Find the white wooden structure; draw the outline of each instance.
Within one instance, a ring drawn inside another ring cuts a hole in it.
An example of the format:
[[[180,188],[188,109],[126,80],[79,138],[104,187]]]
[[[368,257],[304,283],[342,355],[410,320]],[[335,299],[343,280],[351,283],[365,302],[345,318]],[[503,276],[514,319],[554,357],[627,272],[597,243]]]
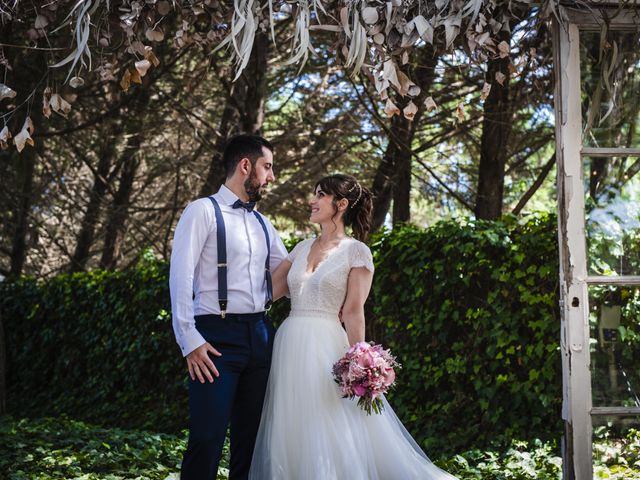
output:
[[[640,423],[640,406],[637,401],[629,401],[634,385],[625,385],[625,399],[613,396],[599,397],[594,382],[601,370],[596,371],[593,364],[594,352],[604,346],[612,351],[621,309],[598,303],[589,296],[593,291],[608,286],[613,297],[619,288],[634,292],[640,284],[640,273],[617,268],[603,274],[590,266],[593,261],[589,254],[590,228],[588,224],[590,175],[600,175],[591,167],[603,158],[619,162],[636,162],[640,157],[639,143],[619,141],[611,143],[594,141],[588,133],[586,105],[593,94],[585,78],[585,38],[598,39],[610,34],[635,36],[640,27],[640,12],[634,9],[622,10],[602,2],[588,4],[558,6],[559,18],[553,20],[555,68],[555,100],[560,261],[561,317],[561,348],[563,367],[563,418],[565,422],[565,433],[563,441],[563,479],[587,480],[593,478],[592,441],[594,425],[606,418],[613,423],[620,421]],[[612,360],[609,387],[617,387],[618,368]],[[620,55],[616,47],[609,49],[611,55]],[[633,207],[640,211],[640,202]],[[594,317],[599,325],[594,328]],[[640,67],[635,75],[640,76]]]

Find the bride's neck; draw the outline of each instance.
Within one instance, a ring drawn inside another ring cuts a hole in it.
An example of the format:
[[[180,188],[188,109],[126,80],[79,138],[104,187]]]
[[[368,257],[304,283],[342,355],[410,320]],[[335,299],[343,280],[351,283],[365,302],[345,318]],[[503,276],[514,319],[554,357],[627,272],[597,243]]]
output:
[[[321,229],[321,233],[319,239],[323,243],[330,243],[334,241],[340,240],[346,236],[344,225],[340,221],[335,224],[332,222],[327,223],[322,225]]]

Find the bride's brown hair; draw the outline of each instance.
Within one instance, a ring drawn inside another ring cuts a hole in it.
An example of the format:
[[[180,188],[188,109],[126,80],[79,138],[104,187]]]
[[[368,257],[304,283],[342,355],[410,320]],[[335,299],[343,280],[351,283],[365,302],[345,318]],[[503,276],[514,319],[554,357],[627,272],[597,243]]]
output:
[[[361,241],[365,241],[370,230],[373,203],[371,191],[360,184],[353,176],[341,174],[334,174],[323,178],[318,181],[314,187],[314,191],[319,187],[324,193],[333,195],[334,219],[338,212],[337,202],[344,198],[348,200],[348,206],[342,217],[345,226],[351,226],[354,237]]]

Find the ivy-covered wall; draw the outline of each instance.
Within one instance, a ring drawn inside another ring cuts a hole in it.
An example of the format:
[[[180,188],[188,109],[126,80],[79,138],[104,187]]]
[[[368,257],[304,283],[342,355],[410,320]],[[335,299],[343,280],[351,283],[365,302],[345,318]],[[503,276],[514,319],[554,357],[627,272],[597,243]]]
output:
[[[558,253],[555,216],[537,216],[522,224],[511,218],[500,222],[479,222],[466,224],[442,222],[427,230],[408,228],[392,231],[373,242],[376,269],[371,308],[375,331],[371,333],[395,352],[404,366],[390,400],[410,431],[416,433],[428,452],[444,450],[450,453],[465,447],[484,445],[496,440],[561,437],[561,380]]]
[[[390,402],[411,433],[434,456],[500,440],[559,437],[561,433],[560,410],[561,394],[556,219],[542,214],[522,222],[509,218],[499,222],[442,222],[426,230],[408,226],[378,235],[370,241],[377,269],[368,306],[368,337],[389,346],[404,365],[398,376],[398,386],[390,396]],[[184,361],[174,340],[171,325],[166,264],[157,262],[147,256],[134,268],[124,272],[93,272],[58,276],[42,283],[28,278],[0,284],[0,310],[6,331],[8,355],[9,409],[15,415],[45,416],[63,412],[79,419],[104,424],[172,431],[186,427],[187,414]],[[282,302],[271,311],[276,320],[286,317],[287,302]]]

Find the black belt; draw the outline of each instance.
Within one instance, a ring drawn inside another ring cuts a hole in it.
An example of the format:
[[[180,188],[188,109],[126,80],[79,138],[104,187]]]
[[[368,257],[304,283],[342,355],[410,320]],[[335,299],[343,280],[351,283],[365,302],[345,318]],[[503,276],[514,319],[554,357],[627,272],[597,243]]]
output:
[[[259,321],[266,317],[266,312],[257,312],[255,313],[246,313],[242,314],[232,313],[227,313],[223,316],[219,314],[213,314],[195,315],[194,318],[196,322],[196,325],[200,324],[201,325],[209,323],[213,321],[219,320],[223,318],[227,320],[235,321],[243,323],[251,323]]]

